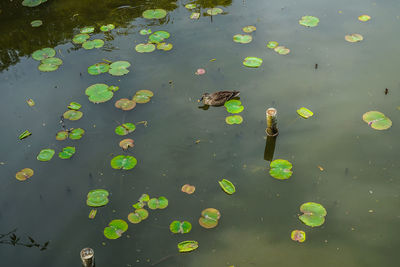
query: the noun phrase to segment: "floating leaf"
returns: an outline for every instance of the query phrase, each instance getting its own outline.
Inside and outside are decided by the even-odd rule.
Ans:
[[[72,40],[73,43],[77,44],[81,44],[88,40],[91,37],[87,34],[85,33],[81,33],[76,35],[75,35]]]
[[[189,233],[192,228],[192,226],[190,222],[186,221],[181,222],[179,221],[173,221],[170,225],[170,230],[171,232],[176,234],[179,233],[183,234],[185,233]]]
[[[29,136],[33,134],[28,130],[25,130],[24,132],[19,135],[19,139],[21,140],[28,137]]]
[[[88,218],[90,219],[94,219],[97,213],[97,209],[92,209],[89,214]]]
[[[35,101],[33,99],[29,99],[26,101],[29,106],[32,107],[35,105]]]
[[[183,253],[184,252],[189,252],[194,250],[198,248],[198,242],[196,241],[183,241],[178,244],[178,248],[179,252]]]
[[[230,125],[235,124],[241,124],[243,121],[243,117],[239,115],[232,115],[234,116],[229,116],[225,118],[226,123]]]
[[[149,43],[145,44],[141,43],[142,44],[139,44],[135,46],[135,50],[140,53],[146,53],[153,52],[156,48],[154,44]]]
[[[212,15],[217,15],[223,13],[223,10],[220,8],[210,8],[212,9],[207,9],[207,14]]]
[[[241,34],[237,34],[233,36],[233,41],[239,43],[244,43],[242,44],[250,43],[252,41],[252,37],[251,35]]]
[[[102,62],[103,63],[97,63],[88,67],[88,73],[92,75],[98,75],[105,72],[109,71],[110,67],[110,65]]]
[[[69,109],[74,110],[79,110],[82,106],[82,105],[76,102],[71,102],[68,106]]]
[[[193,12],[190,17],[190,19],[194,19],[193,20],[195,19],[199,19],[200,17],[200,13],[194,12]]]
[[[225,193],[230,194],[230,195],[236,192],[235,186],[228,180],[226,179],[224,179],[220,181],[219,180],[219,184]]]
[[[77,140],[81,139],[83,135],[86,132],[81,128],[75,128],[77,129],[72,129],[69,134],[69,138],[72,140]]]
[[[62,152],[59,152],[59,158],[64,159],[68,159],[72,157],[75,153],[76,150],[75,147],[67,146],[69,147],[64,147],[62,150]]]
[[[66,140],[68,137],[68,132],[66,131],[61,131],[57,132],[56,136],[56,140],[63,141],[61,140]]]
[[[47,58],[54,57],[56,53],[54,49],[52,48],[42,48],[44,49],[37,50],[32,53],[32,58],[39,61],[43,60]]]
[[[22,181],[24,181],[29,178],[33,176],[34,172],[32,169],[28,168],[25,168],[23,169],[18,172],[17,172],[15,176],[17,180]]]
[[[267,47],[271,49],[273,49],[277,47],[279,45],[278,42],[274,41],[270,41],[267,43]]]
[[[121,76],[126,74],[130,72],[128,71],[130,70],[126,69],[132,65],[128,62],[126,61],[115,61],[117,62],[113,62],[109,67],[109,69],[108,71],[111,75],[116,76]]]
[[[150,10],[145,10],[142,14],[143,17],[147,19],[160,19],[165,17],[167,13],[164,9],[148,9]]]
[[[149,195],[147,194],[142,194],[138,201],[141,202],[148,202],[150,199]]]
[[[137,161],[135,157],[131,156],[118,155],[111,160],[111,167],[114,169],[118,169],[129,170],[135,167],[137,163]]]
[[[298,230],[293,230],[291,233],[291,239],[295,241],[297,241],[301,243],[305,241],[306,239],[306,235],[304,231]]]
[[[148,35],[152,33],[152,30],[150,29],[142,29],[142,31],[141,29],[139,33],[142,35]]]
[[[49,64],[40,64],[38,67],[39,70],[43,72],[50,72],[54,71],[58,69],[59,65]]]
[[[137,209],[132,213],[128,214],[128,221],[134,224],[136,224],[147,218],[148,218],[149,214],[147,210],[140,208],[141,209]]]
[[[148,90],[141,90],[137,91],[133,98],[133,101],[140,104],[149,102],[152,96],[154,95],[152,91]]]
[[[392,121],[382,113],[378,111],[370,111],[363,114],[363,120],[371,126],[371,128],[378,130],[385,130],[391,127],[392,125]]]
[[[301,108],[297,110],[298,115],[299,115],[304,118],[307,119],[312,116],[313,116],[313,112],[310,110],[304,107]]]
[[[69,110],[67,111],[63,114],[63,116],[64,118],[69,120],[74,121],[79,120],[83,115],[84,114],[80,111],[73,110]]]
[[[115,128],[115,133],[122,136],[125,135],[126,135],[132,132],[136,129],[136,126],[132,123],[125,123],[121,125],[120,125]]]
[[[225,107],[229,113],[233,113],[234,114],[242,112],[244,108],[242,105],[240,100],[232,99],[233,100],[226,101],[224,104]]]
[[[196,70],[195,74],[198,75],[204,75],[206,72],[206,70],[202,68],[200,68]]]
[[[319,18],[312,16],[304,16],[299,20],[299,24],[307,27],[313,27],[317,26],[319,22]]]
[[[23,6],[30,7],[35,7],[47,1],[48,0],[24,0],[22,3]]]
[[[354,43],[355,42],[359,42],[363,40],[363,36],[360,34],[356,34],[357,33],[353,34],[350,34],[345,36],[345,39],[346,41]]]
[[[159,43],[170,37],[170,34],[168,32],[164,31],[157,31],[155,32],[149,36],[149,41],[152,43]]]
[[[147,204],[149,208],[154,210],[155,209],[165,209],[168,205],[168,199],[164,197],[159,197],[158,199],[156,198],[151,198],[148,202]]]
[[[189,185],[190,184],[186,184],[182,186],[181,191],[188,194],[193,194],[195,191],[195,186]]]
[[[43,24],[42,20],[35,20],[31,21],[31,26],[34,27],[38,27],[42,25]]]
[[[368,15],[362,15],[358,17],[358,20],[365,22],[370,20],[372,18]]]
[[[216,209],[212,208],[208,208],[204,210],[203,210],[201,214],[201,216],[199,220],[199,224],[203,227],[208,229],[216,227],[218,224],[218,220],[219,220],[221,216],[220,212]]]
[[[243,62],[243,66],[244,65],[248,67],[256,68],[261,66],[263,61],[261,58],[253,57],[246,57]]]
[[[122,98],[117,101],[116,100],[115,107],[121,109],[125,111],[131,110],[136,106],[136,102],[133,101],[126,98]]]
[[[47,161],[51,160],[53,156],[55,153],[56,152],[52,149],[42,149],[38,155],[37,158],[40,161]]]
[[[100,29],[102,32],[106,32],[110,31],[115,28],[115,25],[111,24],[106,24],[108,25],[102,25],[100,28]]]
[[[128,228],[128,224],[123,220],[118,219],[116,220],[112,220],[109,224],[109,226],[104,229],[104,236],[109,239],[116,239],[120,237]]]
[[[85,34],[93,33],[95,29],[95,28],[91,26],[87,26],[83,28],[80,30],[80,33]]]
[[[109,202],[108,195],[109,197],[109,193],[107,190],[103,189],[94,189],[96,190],[91,190],[87,195],[87,199],[86,203],[88,206],[95,207],[99,207],[104,206]]]
[[[197,5],[193,3],[189,4],[186,4],[185,7],[186,8],[190,10],[191,10],[197,7]]]
[[[64,62],[60,59],[55,57],[51,57],[49,58],[44,59],[40,62],[43,64],[47,64],[54,65],[58,66],[62,64]]]
[[[105,84],[93,84],[86,89],[85,92],[86,95],[89,96],[89,101],[95,103],[95,104],[100,103],[106,102],[112,98],[114,94],[113,91],[117,91],[118,87],[113,86],[109,86]]]
[[[271,176],[277,179],[282,180],[290,178],[293,172],[291,171],[292,167],[292,165],[289,161],[281,159],[277,159],[273,161],[272,161],[270,165],[270,170],[269,172]]]
[[[246,26],[242,28],[243,31],[247,33],[250,33],[256,30],[256,27],[254,26]]]
[[[289,49],[284,46],[278,46],[273,50],[276,52],[281,55],[286,55],[290,53],[290,49]]]
[[[124,139],[120,141],[119,145],[122,149],[126,150],[130,147],[134,147],[134,140],[132,139]]]
[[[85,41],[82,45],[83,48],[89,50],[95,48],[100,48],[104,46],[104,41],[100,39],[95,39],[93,40]]]
[[[304,214],[299,216],[299,218],[302,222],[308,226],[314,227],[321,226],[325,221],[325,217],[327,213],[326,209],[320,204],[312,202],[308,202],[306,203],[305,203],[300,206],[300,211]]]
[[[168,44],[164,42],[162,43],[158,43],[157,45],[157,49],[160,50],[168,51],[172,49],[173,47],[173,45],[169,43]]]

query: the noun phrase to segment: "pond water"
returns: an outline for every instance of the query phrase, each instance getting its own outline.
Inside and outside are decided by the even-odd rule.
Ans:
[[[398,266],[397,254],[400,248],[399,175],[399,80],[398,75],[399,49],[400,1],[340,0],[226,1],[144,1],[112,0],[108,1],[50,0],[35,8],[23,7],[19,1],[3,1],[0,5],[0,85],[2,94],[0,108],[2,126],[0,158],[1,165],[0,232],[5,233],[17,228],[17,234],[25,242],[28,234],[40,243],[50,241],[47,250],[0,244],[1,266],[42,266],[67,267],[80,265],[79,251],[86,246],[95,249],[96,266],[285,266]],[[169,206],[162,210],[150,210],[150,217],[139,224],[129,224],[129,229],[117,240],[107,240],[102,231],[112,219],[125,219],[142,193],[169,198]],[[265,138],[265,110],[270,107],[277,108],[279,133],[273,157],[293,162],[293,176],[281,182],[268,175],[270,161],[264,160]],[[244,110],[241,114],[244,120],[241,125],[227,125],[224,118],[229,115],[224,107],[211,107],[207,110],[199,109],[197,101],[204,92],[214,92],[220,90],[239,90]],[[60,118],[72,100],[82,104],[83,118],[77,121],[64,121],[67,128],[83,128],[86,132],[81,140],[56,141],[55,134],[61,130]],[[163,30],[172,34],[168,41],[174,45],[171,51],[157,51],[142,54],[135,51],[135,45],[146,42],[148,36],[139,35],[140,29]],[[298,219],[300,204],[311,201],[322,204],[328,212],[325,224],[314,229],[305,225]],[[87,73],[88,66],[104,60],[126,60],[132,64],[128,75],[112,77],[109,73],[93,76]],[[56,72],[40,72],[30,54],[45,47],[53,47],[64,62]],[[88,101],[85,89],[96,82],[120,87],[111,101],[97,105]],[[104,48],[86,50],[70,41],[82,27],[96,25],[96,32],[90,36],[105,40]],[[99,210],[94,220],[87,219],[91,208],[85,205],[88,191],[99,188],[108,189],[110,202]],[[123,111],[113,106],[119,98],[130,98],[140,89],[153,90],[154,96],[148,104],[138,104],[132,111]],[[369,110],[379,110],[392,119],[394,125],[386,131],[375,131],[362,120],[362,115]],[[122,138],[114,133],[115,126],[127,122],[138,124],[136,130],[125,137],[135,139],[135,147],[125,152],[117,145]],[[76,153],[70,160],[60,160],[57,155],[49,162],[36,161],[40,149],[51,148],[58,152],[67,145],[76,146]],[[218,209],[222,216],[216,229],[204,229],[197,224],[201,211],[210,207]],[[136,156],[138,163],[134,169],[127,171],[111,169],[110,160],[119,154]],[[257,26],[250,44],[235,44],[231,38],[247,25]],[[172,220],[188,220],[193,226],[191,233],[174,235],[168,230]],[[147,20],[141,17],[143,10],[160,7],[168,11],[165,19]],[[183,240],[197,240],[200,248],[190,253],[179,254],[176,245]],[[297,22],[303,15],[312,15],[321,19],[317,27],[307,29]],[[292,51],[284,57],[266,47],[267,41],[277,41]],[[226,195],[217,184],[224,177],[236,185],[236,194]],[[264,63],[258,68],[247,68],[241,64],[247,56],[261,57]],[[29,180],[22,182],[15,179],[15,172],[28,167],[36,172]],[[293,229],[305,230],[308,240],[300,244],[289,239]],[[183,6],[188,3],[198,3],[201,16],[197,21],[189,19],[191,12]],[[305,120],[295,113],[303,105],[313,111],[315,116]],[[359,32],[365,39],[357,43],[345,42],[344,35]],[[221,7],[225,13],[210,17],[204,12],[211,7]],[[180,191],[183,184],[196,185],[195,194],[188,195]],[[114,23],[116,28],[108,33],[99,32],[99,26]],[[364,13],[373,17],[369,22],[361,22],[356,18]],[[33,134],[20,141],[18,136],[27,128]],[[44,21],[41,27],[32,28],[30,22],[36,19]],[[198,68],[205,68],[206,74],[199,76],[194,74]],[[31,97],[37,104],[30,108],[26,102]],[[147,120],[147,126],[136,123]]]

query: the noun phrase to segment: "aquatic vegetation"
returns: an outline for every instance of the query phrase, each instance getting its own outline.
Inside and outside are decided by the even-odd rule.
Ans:
[[[156,209],[165,209],[168,205],[168,199],[164,197],[160,196],[162,197],[156,198],[151,198],[148,202],[147,204],[149,208],[153,210]]]
[[[41,63],[38,67],[39,70],[43,72],[49,72],[57,70],[58,68],[63,62],[61,59],[53,57],[49,57],[42,60],[41,59]]]
[[[196,241],[183,241],[178,244],[178,248],[179,252],[183,253],[186,252],[190,252],[198,248],[198,242]]]
[[[186,184],[182,186],[181,191],[188,194],[193,194],[195,191],[195,186],[189,185],[190,184]]]
[[[135,167],[137,163],[137,162],[136,158],[132,156],[118,155],[111,160],[111,167],[114,169],[118,169],[129,170]]]
[[[142,29],[142,31],[141,29],[139,33],[142,35],[148,35],[152,33],[152,30],[150,29]]]
[[[72,157],[75,153],[76,150],[75,147],[67,146],[69,147],[64,147],[60,153],[59,151],[59,158],[64,159],[68,159]]]
[[[210,8],[212,9],[207,9],[207,14],[212,15],[217,15],[223,13],[223,10],[220,8]]]
[[[221,179],[223,180],[219,181],[219,184],[223,191],[230,195],[236,192],[235,185],[234,187],[233,183],[226,179]]]
[[[196,12],[194,12],[190,15],[190,19],[194,19],[192,20],[196,19],[199,19],[200,17],[200,13]]]
[[[56,136],[56,140],[62,141],[67,139],[69,134],[68,131],[61,131],[57,132]]]
[[[31,26],[34,27],[38,27],[42,25],[43,24],[42,20],[35,20],[31,21]]]
[[[267,47],[271,49],[277,48],[276,47],[280,44],[278,42],[274,41],[270,41],[267,43]]]
[[[128,225],[124,220],[118,219],[116,220],[112,220],[109,224],[109,226],[104,229],[104,236],[109,239],[116,239],[120,237],[128,229]]]
[[[371,111],[364,113],[362,117],[365,122],[374,129],[379,130],[384,130],[389,129],[392,125],[392,121],[382,113],[378,111]]]
[[[18,138],[21,140],[26,138],[31,135],[33,134],[28,130],[25,130],[24,132],[20,134]]]
[[[17,172],[15,176],[17,180],[22,181],[24,181],[29,178],[33,176],[34,175],[34,171],[30,168],[25,168]]]
[[[54,155],[55,153],[56,152],[52,149],[42,149],[38,155],[37,156],[37,160],[42,161],[50,161]]]
[[[135,46],[135,50],[140,53],[147,53],[152,52],[156,49],[155,45],[151,43],[145,43],[147,44],[140,43],[142,44],[139,44]]]
[[[227,112],[235,114],[238,113],[242,112],[244,108],[244,106],[242,106],[242,104],[240,100],[232,99],[230,100],[225,102],[224,105],[227,111]]]
[[[104,32],[108,32],[114,29],[115,27],[116,26],[112,24],[108,24],[106,25],[102,25],[100,28],[101,31]]]
[[[199,219],[199,224],[203,227],[208,229],[216,227],[218,224],[218,220],[220,219],[221,215],[219,211],[217,209],[213,208],[208,208],[204,210],[203,210]]]
[[[286,55],[290,53],[290,49],[289,49],[284,46],[278,46],[274,48],[274,51],[281,55]]]
[[[33,99],[29,99],[26,101],[29,106],[31,107],[35,106],[35,101]]]
[[[131,110],[136,106],[136,102],[133,101],[126,98],[122,98],[117,101],[116,100],[115,107],[121,109],[125,111]]]
[[[355,34],[350,34],[345,36],[345,39],[346,41],[354,43],[355,42],[359,42],[363,40],[363,36],[360,34],[359,34],[353,33]]]
[[[252,41],[252,37],[251,35],[243,34],[237,34],[233,36],[233,41],[239,43],[246,44],[251,42]]]
[[[115,133],[122,136],[125,135],[126,135],[132,132],[136,129],[136,126],[132,123],[125,123],[120,125],[115,128]]]
[[[107,63],[101,62],[92,65],[88,67],[88,73],[92,75],[99,75],[99,74],[108,72],[110,68],[110,65]]]
[[[197,4],[191,3],[190,4],[186,4],[185,7],[186,8],[189,10],[191,10],[197,7]]]
[[[173,47],[173,45],[169,43],[168,44],[164,42],[162,43],[158,43],[157,45],[157,49],[160,50],[168,51],[172,49]]]
[[[48,0],[23,0],[22,5],[28,7],[35,7],[47,1]]]
[[[160,19],[164,18],[167,14],[166,10],[162,9],[148,9],[150,10],[145,10],[142,14],[143,17],[147,19]]]
[[[124,150],[126,150],[131,147],[134,147],[134,140],[132,139],[124,139],[119,142],[119,146]]]
[[[82,44],[90,38],[90,36],[88,34],[84,33],[80,33],[76,35],[75,35],[72,40],[73,43],[76,44]]]
[[[87,197],[86,204],[91,207],[99,207],[104,206],[109,202],[108,195],[109,197],[109,193],[107,190],[103,189],[96,189],[88,192]]]
[[[308,202],[306,203],[305,203],[300,206],[300,210],[303,214],[299,216],[299,218],[302,222],[308,226],[315,227],[321,226],[325,221],[325,217],[327,213],[326,209],[320,204],[312,202]]]
[[[291,171],[292,167],[292,165],[289,161],[281,159],[276,159],[270,163],[270,170],[269,172],[271,176],[277,179],[282,180],[287,179],[291,177],[293,172]]]
[[[133,101],[140,104],[147,103],[149,102],[151,98],[154,94],[152,91],[148,90],[138,90],[133,97]]]
[[[39,61],[43,60],[47,58],[50,58],[55,56],[56,52],[53,48],[42,48],[44,49],[37,50],[32,53],[32,58]]]
[[[155,43],[157,44],[161,42],[170,37],[170,33],[165,31],[157,31],[155,32],[149,36],[149,40],[151,43]]]
[[[256,30],[256,28],[257,27],[253,26],[249,25],[251,26],[246,26],[242,28],[243,32],[248,33],[250,33]]]
[[[188,233],[191,231],[192,227],[191,223],[187,221],[182,221],[184,222],[178,221],[174,221],[170,224],[170,228],[169,226],[171,232],[176,234],[178,233],[185,234],[183,233]]]
[[[204,75],[206,72],[206,70],[202,68],[200,68],[196,70],[195,74],[198,75]]]
[[[139,198],[137,203],[133,204],[132,207],[136,209],[140,209],[144,207],[145,207],[146,203],[150,200],[150,198],[148,194],[142,194],[140,198]]]
[[[69,139],[73,140],[77,140],[81,139],[84,133],[85,133],[84,129],[80,128],[74,128],[76,129],[71,129],[71,131],[69,133]]]
[[[69,109],[74,110],[79,110],[82,106],[82,105],[76,102],[71,102],[68,106]]]
[[[307,27],[313,27],[317,26],[319,22],[319,18],[312,16],[304,16],[299,20],[299,24]]]
[[[74,121],[79,120],[83,115],[84,114],[80,111],[73,110],[69,110],[67,111],[63,114],[63,116],[64,118],[69,120]]]
[[[230,125],[235,124],[241,124],[243,121],[243,117],[239,115],[232,115],[234,116],[229,116],[225,118],[226,123]]]
[[[92,209],[89,214],[88,217],[90,219],[94,219],[97,213],[97,209]]]
[[[82,47],[87,50],[93,49],[96,48],[100,48],[104,46],[104,41],[100,39],[93,39],[95,40],[91,40],[85,41],[82,45]]]
[[[89,97],[89,101],[96,104],[105,102],[109,100],[113,97],[114,93],[112,93],[116,91],[120,88],[119,87],[113,86],[109,86],[105,84],[94,84],[90,86],[85,90],[85,94]]]
[[[83,28],[80,30],[80,33],[85,34],[93,33],[95,29],[95,28],[91,26],[87,26]]]
[[[134,224],[140,223],[141,221],[147,219],[149,215],[148,211],[142,208],[138,209],[136,209],[133,213],[129,213],[128,216],[128,221]]]
[[[261,58],[253,57],[246,57],[243,62],[243,65],[247,67],[256,68],[260,67],[262,64],[263,60]]]
[[[109,65],[109,71],[108,69],[109,74],[113,75],[114,76],[121,76],[126,74],[130,72],[129,71],[128,68],[132,65],[127,61],[115,61]]]
[[[301,108],[297,110],[298,115],[306,119],[307,119],[312,116],[313,116],[314,113],[310,110],[304,107],[301,107]]]
[[[361,15],[358,17],[358,21],[359,20],[363,22],[369,21],[371,18],[369,15]]]
[[[304,231],[298,230],[293,230],[291,233],[291,239],[294,241],[300,242],[301,243],[305,241],[306,239],[306,235]]]

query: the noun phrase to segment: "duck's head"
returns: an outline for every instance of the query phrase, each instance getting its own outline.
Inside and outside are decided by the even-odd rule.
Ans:
[[[200,99],[199,98],[198,102],[204,101],[203,100],[208,98],[209,94],[210,93],[204,93]]]

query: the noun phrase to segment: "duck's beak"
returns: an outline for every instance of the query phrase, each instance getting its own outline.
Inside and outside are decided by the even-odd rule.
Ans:
[[[201,99],[196,100],[198,101],[199,104],[201,101],[202,101],[204,97],[202,95]]]

